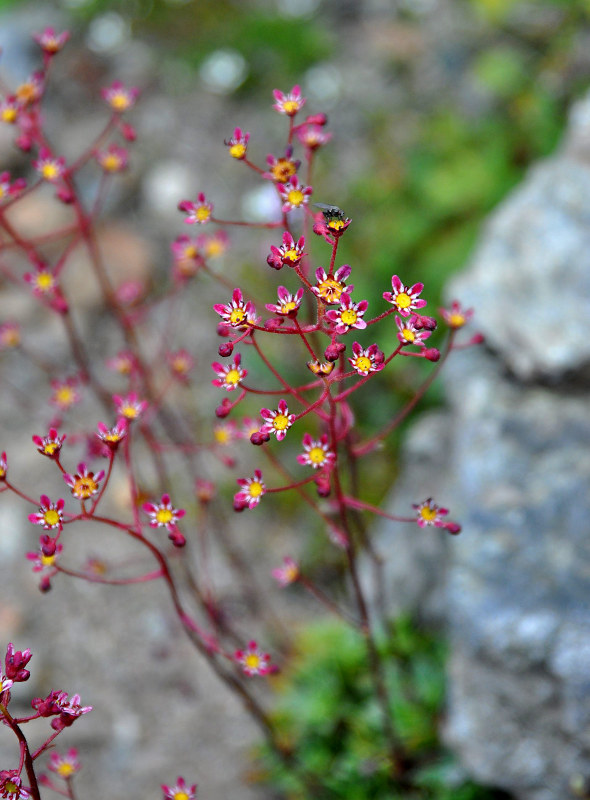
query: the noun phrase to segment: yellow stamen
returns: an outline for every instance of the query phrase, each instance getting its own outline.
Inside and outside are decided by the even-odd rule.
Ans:
[[[286,430],[290,424],[289,420],[287,416],[283,414],[277,414],[274,418],[272,423],[276,431],[281,431]]]
[[[54,526],[58,524],[60,519],[57,511],[53,509],[50,509],[44,512],[44,520],[46,524],[50,526]]]
[[[242,143],[236,143],[230,147],[229,154],[230,152],[231,157],[238,159],[243,159],[246,154],[246,146]]]
[[[297,207],[303,204],[305,197],[301,190],[290,190],[287,196],[288,201],[292,206]]]
[[[355,364],[357,369],[362,372],[369,372],[371,367],[371,361],[369,357],[363,356],[359,356],[356,360]]]
[[[173,521],[173,514],[171,510],[163,508],[160,508],[156,513],[156,518],[157,522],[164,525],[169,523]]]
[[[240,382],[241,378],[239,371],[235,369],[230,369],[225,377],[225,382],[230,385],[235,385]]]
[[[354,310],[350,309],[346,309],[341,312],[341,317],[342,323],[348,326],[352,326],[357,322],[358,318],[358,314]]]
[[[262,484],[258,481],[254,481],[249,485],[249,489],[248,489],[250,496],[254,498],[262,495],[264,490]]]
[[[310,461],[314,464],[321,464],[326,460],[326,455],[324,449],[318,446],[317,446],[310,449],[308,454]]]
[[[398,308],[403,309],[407,308],[411,305],[412,301],[411,297],[405,292],[400,292],[395,299],[395,303],[397,304]]]
[[[200,222],[206,222],[210,217],[211,213],[210,209],[206,206],[202,205],[197,208],[196,213],[197,220]]]

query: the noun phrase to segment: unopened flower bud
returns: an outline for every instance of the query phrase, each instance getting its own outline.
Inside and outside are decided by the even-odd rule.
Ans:
[[[22,151],[26,153],[30,152],[32,145],[32,139],[26,134],[20,134],[15,141],[16,146]]]
[[[228,357],[232,355],[233,349],[233,344],[230,342],[224,342],[218,347],[218,352],[221,357]]]
[[[174,546],[178,548],[183,548],[186,544],[186,539],[184,535],[180,531],[176,530],[169,531],[168,537]]]
[[[251,443],[258,446],[262,445],[270,440],[270,436],[268,433],[264,433],[260,431],[256,431],[250,435],[250,439]]]
[[[226,322],[220,321],[217,326],[217,334],[222,337],[226,337],[230,335],[232,329]]]
[[[215,413],[218,418],[225,418],[231,412],[232,406],[231,402],[228,398],[224,398],[220,405],[215,409]]]
[[[264,326],[266,330],[272,332],[277,330],[284,324],[284,319],[280,318],[270,318],[265,321]]]
[[[49,576],[42,576],[40,580],[39,587],[41,592],[45,593],[51,590],[51,582]]]
[[[322,474],[317,476],[315,480],[317,491],[319,497],[326,497],[330,495],[331,488],[330,483],[330,479],[328,474]]]
[[[432,362],[437,362],[440,358],[440,351],[436,348],[425,348],[423,352],[423,357]]]
[[[342,352],[346,349],[345,344],[340,342],[332,342],[326,349],[324,355],[327,361],[333,362],[337,360]]]
[[[56,192],[56,196],[58,200],[65,204],[72,204],[74,201],[74,196],[71,190],[66,186],[60,186]]]
[[[444,527],[450,534],[454,535],[458,535],[462,530],[461,525],[455,522],[449,522],[444,525]]]
[[[326,124],[328,120],[327,115],[323,113],[318,113],[316,114],[310,115],[306,118],[305,122],[310,125],[318,125],[322,126]]]
[[[435,318],[428,316],[416,315],[414,322],[415,327],[418,329],[425,329],[430,331],[434,331],[437,326],[437,322]]]
[[[120,130],[123,137],[126,141],[131,142],[135,141],[137,137],[136,131],[134,127],[128,123],[122,123],[120,126]]]
[[[482,344],[485,340],[485,336],[481,333],[475,333],[471,338],[468,343],[470,345],[477,345]]]

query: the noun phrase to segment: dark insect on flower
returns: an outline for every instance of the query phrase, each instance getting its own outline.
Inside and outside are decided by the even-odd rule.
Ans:
[[[335,219],[343,222],[347,219],[344,211],[337,206],[329,204],[321,203],[314,203],[314,206],[321,209],[324,219],[328,222]]]

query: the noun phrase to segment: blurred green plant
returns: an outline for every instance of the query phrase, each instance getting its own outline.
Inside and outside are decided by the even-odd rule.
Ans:
[[[284,742],[300,754],[302,768],[318,781],[324,800],[463,800],[498,800],[508,796],[503,792],[478,786],[470,781],[440,744],[438,729],[445,693],[444,670],[446,646],[441,637],[421,630],[405,616],[392,622],[388,635],[382,637],[379,646],[386,658],[388,687],[392,698],[391,713],[397,735],[403,744],[405,773],[396,793],[392,788],[389,765],[382,755],[387,752],[366,658],[366,645],[360,633],[341,622],[331,620],[313,624],[302,629],[296,639],[296,653],[284,672],[274,680],[278,697],[274,718]],[[263,748],[260,755],[260,770],[254,777],[284,793],[289,800],[303,800],[307,795],[292,773],[288,773],[268,749]]]

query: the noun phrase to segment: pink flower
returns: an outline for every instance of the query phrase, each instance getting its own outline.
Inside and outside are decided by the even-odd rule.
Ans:
[[[122,375],[129,375],[136,372],[138,366],[135,354],[131,351],[121,351],[114,357],[106,360],[106,366],[110,369]]]
[[[33,162],[33,166],[40,174],[43,179],[49,182],[54,183],[58,182],[63,176],[66,170],[64,157],[54,157],[47,148],[41,148],[38,159]]]
[[[301,464],[310,466],[315,469],[326,468],[331,468],[335,462],[336,458],[335,454],[329,447],[327,434],[322,435],[319,440],[314,440],[309,433],[305,433],[302,441],[304,452],[297,456],[297,461]]]
[[[197,202],[185,201],[181,201],[178,205],[178,210],[185,212],[187,216],[184,221],[188,224],[205,224],[210,220],[213,210],[213,204],[208,202],[204,193],[198,193]]]
[[[178,381],[185,384],[189,384],[189,374],[195,365],[195,359],[186,349],[182,348],[175,352],[167,352],[166,357],[172,373]]]
[[[119,114],[124,112],[134,105],[140,91],[136,87],[126,88],[121,81],[114,81],[110,87],[101,90],[101,95],[115,113]]]
[[[235,660],[241,665],[244,673],[250,677],[258,675],[263,676],[267,675],[273,671],[269,664],[270,660],[270,655],[260,650],[255,640],[250,641],[246,650],[237,650],[234,655]]]
[[[366,376],[370,373],[379,371],[384,368],[384,354],[374,343],[364,350],[358,342],[354,342],[352,346],[353,357],[349,357],[348,360],[359,375]]]
[[[96,435],[104,444],[112,450],[116,450],[121,441],[127,434],[127,420],[124,418],[120,418],[112,428],[108,428],[104,423],[100,422],[97,424],[98,432]]]
[[[197,784],[195,784],[188,786],[183,778],[178,776],[176,785],[172,786],[164,785],[160,785],[164,793],[164,800],[195,800],[196,796]]]
[[[37,435],[32,436],[32,440],[41,454],[54,459],[58,458],[64,441],[66,437],[66,434],[59,436],[55,428],[50,428],[48,434],[44,438]]]
[[[64,692],[59,694],[56,700],[56,704],[59,710],[59,717],[51,721],[51,727],[55,730],[60,731],[67,727],[71,726],[76,719],[92,710],[92,706],[84,707],[80,705],[80,695],[76,694],[72,696],[70,700],[67,699],[67,694]]]
[[[62,529],[63,512],[65,501],[60,498],[56,503],[52,503],[48,496],[41,494],[40,501],[40,507],[38,512],[28,515],[28,520],[34,524],[43,526],[44,530],[55,529]]]
[[[295,174],[284,184],[279,184],[278,189],[283,202],[282,209],[283,213],[297,208],[301,208],[308,204],[309,198],[313,191],[312,187],[301,184]]]
[[[20,334],[20,328],[17,322],[10,321],[0,325],[0,350],[16,347],[20,344],[21,337]]]
[[[416,315],[412,315],[407,319],[403,320],[399,317],[395,316],[395,320],[398,330],[397,338],[402,345],[417,345],[424,346],[424,341],[431,336],[431,331],[420,327],[417,324],[418,321]]]
[[[2,202],[10,197],[19,193],[26,187],[26,181],[23,179],[18,179],[11,183],[11,176],[9,172],[5,171],[5,172],[0,173],[0,202]],[[0,120],[1,118],[1,105],[0,107]]]
[[[289,293],[284,286],[279,286],[277,292],[279,304],[265,304],[267,310],[284,316],[295,315],[299,308],[304,294],[304,289],[300,288],[295,295]]]
[[[299,85],[295,85],[289,93],[284,93],[277,89],[273,90],[273,95],[276,102],[272,107],[280,113],[289,116],[295,116],[305,103],[306,99],[302,97],[301,90]]]
[[[290,178],[296,174],[301,162],[292,158],[294,148],[290,145],[286,147],[284,156],[277,158],[271,154],[267,155],[266,161],[269,166],[269,170],[263,173],[261,177],[272,180],[276,183],[281,184],[286,183]]]
[[[16,770],[0,770],[0,797],[10,800],[28,800],[31,796],[30,791],[23,786],[21,778]]]
[[[7,463],[7,455],[5,451],[0,454],[0,483],[6,480],[8,468]]]
[[[424,283],[417,283],[408,288],[401,281],[396,274],[392,278],[392,284],[393,292],[387,292],[383,293],[383,298],[388,302],[392,304],[402,316],[409,316],[412,311],[426,306],[427,301],[423,299],[418,298],[424,287]]]
[[[73,475],[64,473],[63,478],[67,485],[70,486],[72,495],[79,500],[85,500],[98,494],[99,488],[99,483],[105,475],[104,470],[100,470],[96,475],[90,471],[85,463],[78,464],[78,472]]]
[[[0,121],[10,124],[15,124],[18,120],[20,109],[19,103],[16,96],[12,95],[0,101]]]
[[[349,294],[345,293],[340,297],[340,308],[337,310],[333,309],[326,312],[326,318],[335,323],[335,329],[336,333],[341,334],[345,333],[352,328],[361,329],[366,328],[367,324],[362,318],[368,307],[368,301],[362,300],[358,303],[353,303]]]
[[[238,160],[242,160],[246,158],[247,152],[247,147],[250,136],[250,133],[246,132],[242,132],[241,128],[236,127],[232,137],[224,142],[224,143],[229,149],[230,156]]]
[[[469,322],[472,317],[474,312],[473,309],[464,310],[458,300],[454,300],[450,309],[440,308],[439,310],[445,321],[451,329],[459,329]]]
[[[316,286],[312,287],[312,292],[327,304],[335,304],[340,302],[341,295],[345,292],[349,294],[353,291],[354,285],[346,285],[346,280],[352,272],[350,265],[343,265],[337,270],[335,274],[327,274],[323,268],[318,268],[315,273],[317,282]]]
[[[238,486],[242,487],[240,491],[234,495],[234,506],[238,506],[242,508],[246,506],[251,509],[257,506],[261,498],[266,492],[266,488],[262,478],[262,474],[260,470],[255,470],[252,478],[237,479]]]
[[[212,384],[219,388],[223,388],[227,391],[232,391],[236,389],[247,375],[247,371],[241,367],[241,354],[237,353],[231,363],[227,365],[223,365],[218,362],[214,362],[210,365],[219,377],[212,380]]]
[[[31,285],[34,294],[38,296],[53,294],[57,288],[57,280],[53,272],[43,263],[36,264],[36,273],[25,273],[23,277],[25,281]]]
[[[64,380],[51,380],[52,392],[50,402],[62,411],[66,411],[81,400],[81,396],[77,390],[77,379],[74,377],[69,377]]]
[[[445,523],[441,517],[448,515],[448,509],[440,507],[433,502],[431,497],[418,504],[413,504],[413,507],[416,511],[416,522],[421,527],[431,526],[438,527],[444,527]]]
[[[151,517],[149,525],[154,528],[159,527],[164,527],[169,531],[175,530],[176,524],[187,512],[183,509],[177,509],[172,506],[169,494],[163,494],[159,504],[147,503],[143,504],[143,511]]]
[[[47,27],[39,34],[34,34],[33,38],[48,56],[52,56],[59,52],[64,47],[70,36],[69,32],[67,31],[57,34],[53,27]]]
[[[16,682],[25,682],[30,676],[30,672],[26,668],[32,657],[32,651],[28,648],[24,651],[16,651],[13,644],[9,643],[6,650],[5,663],[6,676]]]
[[[24,82],[18,86],[15,92],[16,99],[20,107],[31,106],[41,99],[44,88],[44,73],[40,72],[35,72]]]
[[[125,396],[113,395],[112,399],[115,404],[117,414],[129,421],[139,418],[143,412],[147,409],[148,405],[147,401],[140,401],[136,392],[131,392]]]
[[[278,271],[284,266],[294,267],[298,265],[305,253],[304,254],[305,238],[301,236],[296,244],[292,236],[288,231],[283,232],[283,244],[278,248],[272,244],[270,248],[271,252],[267,259],[267,264]]]
[[[95,156],[98,163],[106,173],[115,173],[123,171],[128,166],[128,150],[115,144],[110,144],[106,151],[96,151]]]
[[[299,579],[300,575],[299,565],[291,557],[285,557],[283,560],[283,566],[273,569],[271,573],[272,575],[282,588],[283,588],[295,582]]]
[[[39,538],[39,550],[32,552],[26,554],[27,559],[33,562],[32,568],[34,572],[41,572],[47,569],[48,573],[44,578],[45,582],[58,572],[55,566],[56,559],[63,549],[63,545],[57,541],[57,539],[44,534]]]
[[[51,755],[47,765],[48,769],[65,779],[69,778],[80,770],[81,766],[78,757],[78,750],[73,747],[68,750],[66,754],[61,754],[55,751]]]
[[[281,399],[276,410],[270,410],[266,408],[261,409],[260,413],[265,423],[260,429],[260,433],[276,434],[277,441],[281,441],[285,438],[287,431],[292,425],[295,420],[295,415],[289,413],[287,404],[285,400]]]
[[[255,325],[257,321],[254,304],[250,301],[244,301],[241,289],[237,288],[233,291],[231,303],[225,304],[215,304],[214,309],[221,317],[224,322],[235,328],[245,327],[249,325]]]
[[[186,235],[181,235],[171,245],[174,261],[175,277],[179,280],[185,280],[195,275],[198,270],[203,264],[203,255],[200,250],[197,239],[193,239]]]
[[[301,144],[309,150],[314,151],[326,144],[332,139],[332,133],[324,131],[323,126],[316,124],[312,124],[305,122],[297,127],[296,134]]]

